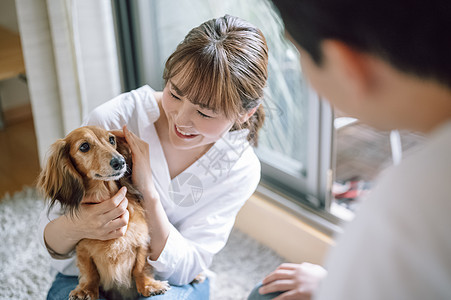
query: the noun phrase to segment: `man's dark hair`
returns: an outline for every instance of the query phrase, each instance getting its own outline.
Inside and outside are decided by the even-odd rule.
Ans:
[[[375,55],[390,63],[396,68],[402,71],[415,74],[420,77],[434,79],[451,87],[451,0],[320,0],[273,0],[274,5],[278,8],[287,30],[296,42],[307,51],[319,66],[322,62],[322,54],[319,46],[324,39],[334,39],[342,41],[355,49]]]

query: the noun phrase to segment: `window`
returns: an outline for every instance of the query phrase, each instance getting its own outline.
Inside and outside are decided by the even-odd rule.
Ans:
[[[335,179],[332,191],[333,193],[333,200],[331,203],[330,211],[341,218],[348,220],[352,219],[357,208],[365,198],[364,195],[370,193],[375,181],[382,170],[391,165],[399,163],[404,153],[409,151],[421,145],[424,139],[421,135],[414,133],[393,131],[389,132],[382,132],[363,124],[356,119],[349,118],[341,116],[340,113],[336,113],[334,124],[336,132],[336,148],[335,155],[336,159],[335,172]]]

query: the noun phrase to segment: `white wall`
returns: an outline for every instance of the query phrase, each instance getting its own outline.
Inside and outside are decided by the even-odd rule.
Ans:
[[[118,95],[121,90],[114,31],[112,9],[110,0],[69,0],[59,1],[37,0],[16,0],[16,9],[27,73],[29,90],[35,130],[38,144],[38,151],[41,164],[45,161],[45,156],[50,146],[58,139],[63,137],[72,130],[80,126],[87,112]]]
[[[0,82],[0,89],[1,105],[4,112],[8,110],[26,105],[28,105],[30,102],[27,85],[21,80],[17,78],[5,80]],[[0,0],[0,26],[4,27],[8,29],[17,33],[19,32],[17,17],[16,11],[15,0]]]

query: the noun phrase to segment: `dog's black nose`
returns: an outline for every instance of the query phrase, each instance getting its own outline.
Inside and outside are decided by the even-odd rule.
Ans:
[[[110,166],[115,170],[121,170],[123,167],[125,163],[125,161],[123,157],[113,157],[110,162]]]

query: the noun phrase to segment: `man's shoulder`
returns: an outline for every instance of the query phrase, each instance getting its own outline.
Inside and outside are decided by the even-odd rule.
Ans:
[[[393,179],[406,184],[419,184],[415,187],[410,188],[415,188],[424,184],[434,186],[441,182],[451,181],[451,122],[450,122],[443,125],[432,133],[428,138],[423,145],[419,146],[419,149],[407,156],[405,158],[399,167],[393,168]],[[447,183],[446,188],[451,188],[451,185]]]
[[[430,136],[427,141],[416,150],[404,158],[400,165],[390,168],[382,173],[376,186],[370,195],[372,208],[376,210],[381,209],[388,210],[391,214],[405,216],[407,219],[407,211],[416,211],[419,213],[418,218],[423,213],[429,212],[439,216],[451,205],[450,197],[451,193],[451,127],[448,123],[446,126],[441,128]]]

